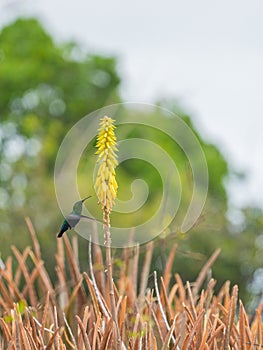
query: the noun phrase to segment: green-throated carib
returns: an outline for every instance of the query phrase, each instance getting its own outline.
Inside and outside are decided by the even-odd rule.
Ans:
[[[91,197],[92,196],[89,196],[79,201],[74,204],[72,212],[66,217],[61,227],[60,231],[57,236],[58,238],[62,237],[63,233],[70,229],[74,228],[77,225],[81,218],[85,218],[90,220],[94,220],[97,221],[96,219],[88,217],[88,216],[81,215],[82,211],[82,207],[85,200]]]

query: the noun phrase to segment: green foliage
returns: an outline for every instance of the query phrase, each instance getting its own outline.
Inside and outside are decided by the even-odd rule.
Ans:
[[[55,158],[60,144],[68,129],[77,121],[89,112],[101,107],[106,103],[119,102],[118,87],[120,81],[116,68],[116,61],[114,57],[102,57],[90,54],[80,55],[80,50],[76,44],[56,45],[36,19],[19,19],[3,29],[0,34],[1,49],[0,80],[1,97],[0,102],[0,161],[1,165],[0,174],[1,195],[0,206],[0,214],[2,237],[2,242],[6,247],[14,240],[22,245],[24,241],[23,235],[24,229],[23,218],[25,214],[31,214],[41,232],[54,232],[55,228],[54,221],[61,220],[57,206],[53,188],[53,173]],[[52,244],[53,235],[45,237],[45,244]],[[18,235],[13,236],[18,229]]]

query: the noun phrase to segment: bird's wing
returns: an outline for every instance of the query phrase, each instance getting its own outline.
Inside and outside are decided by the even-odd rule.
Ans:
[[[102,223],[104,223],[102,221],[97,219],[93,218],[83,215],[81,215],[80,218],[86,220],[84,219],[88,220],[95,221]]]

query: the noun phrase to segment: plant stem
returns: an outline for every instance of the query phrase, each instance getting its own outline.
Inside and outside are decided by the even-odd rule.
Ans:
[[[114,293],[113,276],[112,262],[111,255],[111,244],[110,227],[110,223],[109,210],[106,208],[104,208],[104,215],[105,235],[106,257],[107,273],[108,289],[109,287],[110,303],[111,311],[113,322],[115,323],[117,339],[117,350],[121,350],[121,345],[120,330],[119,332],[117,313],[116,302]]]

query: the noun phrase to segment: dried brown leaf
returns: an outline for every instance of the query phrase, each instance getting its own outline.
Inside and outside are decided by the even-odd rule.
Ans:
[[[91,348],[88,337],[86,331],[86,327],[85,323],[81,321],[80,317],[77,315],[75,315],[75,317],[78,323],[80,329],[80,333],[82,337],[85,347],[86,350],[91,350]],[[79,349],[81,350],[82,348],[82,342],[79,342]]]
[[[193,292],[193,296],[195,297],[200,288],[204,281],[209,270],[217,258],[221,251],[218,247],[212,255],[208,260],[201,270],[194,284]]]

